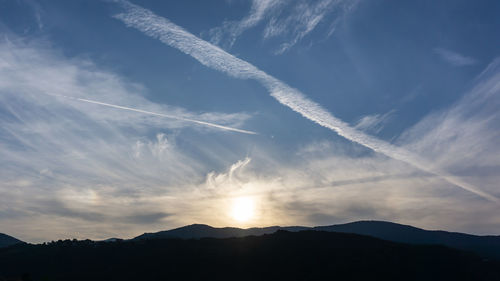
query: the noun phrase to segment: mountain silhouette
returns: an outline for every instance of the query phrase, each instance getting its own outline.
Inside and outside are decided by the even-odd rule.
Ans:
[[[134,238],[136,240],[154,239],[175,238],[188,239],[211,238],[225,238],[242,237],[254,235],[256,236],[274,233],[279,230],[295,231],[306,230],[310,228],[306,227],[286,227],[274,226],[262,228],[249,228],[245,229],[233,227],[216,228],[203,224],[194,224],[170,230],[153,233],[145,233]]]
[[[67,240],[38,245],[22,244],[0,249],[0,280],[146,280],[341,280],[479,280],[500,280],[500,262],[492,260],[485,260],[472,253],[441,246],[403,244],[355,234],[307,230],[296,232],[279,230],[272,234],[234,238],[223,238],[179,239],[180,238],[120,240],[113,242],[102,242]],[[205,226],[190,226],[191,229],[209,229]]]
[[[276,226],[260,228],[250,228],[246,229],[231,227],[217,228],[202,224],[194,224],[170,230],[153,233],[146,233],[134,238],[135,240],[173,238],[189,239],[210,238],[220,238],[243,237],[253,235],[271,234],[279,230],[284,230],[292,232],[307,230],[348,233],[366,235],[394,242],[414,244],[427,244],[442,245],[468,251],[472,251],[486,258],[492,258],[500,260],[500,236],[482,236],[436,230],[426,230],[407,225],[383,221],[359,221],[350,223],[326,226],[309,227],[299,226],[284,227]]]
[[[2,248],[17,244],[21,243],[25,243],[24,242],[13,237],[2,233],[0,233],[0,248]]]
[[[382,221],[359,221],[351,223],[327,226],[314,227],[313,229],[323,231],[335,232],[352,233],[370,236],[390,241],[397,242],[415,244],[433,244],[442,245],[468,251],[473,251],[484,257],[493,258],[500,260],[500,236],[481,236],[454,232],[450,232],[439,230],[426,230],[407,225],[400,224]]]

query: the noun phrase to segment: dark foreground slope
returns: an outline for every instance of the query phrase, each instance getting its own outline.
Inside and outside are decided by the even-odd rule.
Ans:
[[[222,239],[207,238],[195,240],[169,239],[160,239],[110,242],[72,241],[62,241],[44,245],[20,245],[0,250],[0,276],[9,277],[24,276],[33,280],[500,280],[500,267],[498,263],[484,260],[472,254],[440,246],[431,246],[400,244],[360,235],[314,231],[291,232],[279,231],[269,235]]]
[[[2,233],[0,233],[0,248],[2,248],[17,244],[21,243],[25,243],[13,237]]]

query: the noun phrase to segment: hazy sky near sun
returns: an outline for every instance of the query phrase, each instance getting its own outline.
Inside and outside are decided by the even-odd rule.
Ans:
[[[193,223],[204,223],[216,226],[324,225],[367,219],[387,220],[425,228],[500,235],[500,89],[500,2],[494,1],[240,0],[194,1],[126,1],[0,0],[0,231],[26,241],[35,242],[67,238],[125,238]]]

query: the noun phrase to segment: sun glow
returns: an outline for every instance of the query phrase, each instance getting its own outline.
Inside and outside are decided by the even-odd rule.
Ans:
[[[232,205],[231,216],[237,221],[241,223],[247,222],[253,218],[254,216],[255,207],[255,203],[253,199],[249,197],[239,197],[234,199],[233,198]]]

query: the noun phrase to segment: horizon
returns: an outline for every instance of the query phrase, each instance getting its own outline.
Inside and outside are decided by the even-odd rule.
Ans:
[[[439,231],[469,235],[481,237],[500,237],[500,234],[476,234],[452,231],[444,229],[427,229],[412,225],[389,221],[373,220],[360,220],[356,221],[351,221],[340,223],[320,225],[281,225],[259,226],[246,227],[228,226],[215,226],[202,223],[193,223],[180,226],[176,226],[166,229],[161,229],[142,232],[129,237],[111,237],[96,239],[91,239],[83,237],[78,238],[72,237],[57,237],[49,240],[41,241],[26,241],[17,237],[12,236],[7,233],[0,233],[20,240],[23,242],[33,244],[40,244],[62,240],[71,240],[76,239],[80,241],[85,240],[90,240],[96,242],[105,241],[111,239],[132,240],[144,234],[154,234],[173,231],[179,229],[188,228],[194,226],[205,226],[214,229],[234,229],[247,230],[256,229],[279,228],[287,228],[302,227],[307,228],[304,230],[313,230],[317,228],[333,226],[340,226],[359,223],[364,223],[368,222],[373,223],[384,223],[393,224],[405,227],[408,227],[430,232]]]
[[[240,228],[286,225],[307,227],[369,220],[393,222],[420,228],[481,235],[500,235],[500,82],[499,1],[438,1],[404,2],[353,0],[238,0],[161,2],[149,0],[75,1],[23,0],[0,2],[0,216],[0,232],[30,242],[68,238],[100,240],[112,237],[133,237],[149,231],[172,229],[197,222],[216,227],[231,225]]]

